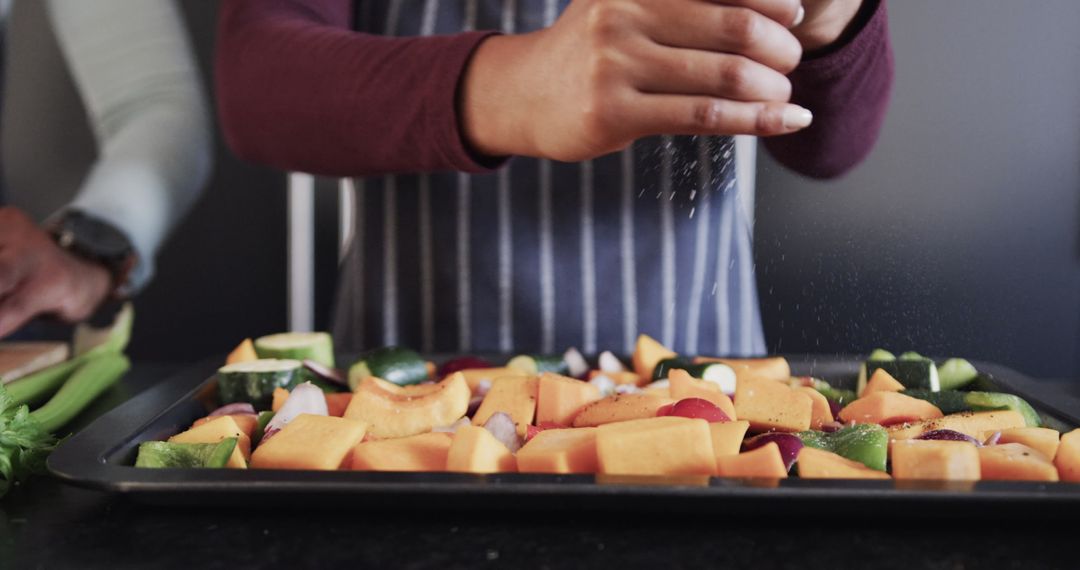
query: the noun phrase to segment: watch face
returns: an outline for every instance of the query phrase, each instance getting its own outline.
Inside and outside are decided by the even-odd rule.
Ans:
[[[70,235],[74,245],[78,248],[99,257],[113,259],[121,258],[129,254],[132,248],[129,241],[122,232],[109,224],[80,214],[74,214],[67,218],[63,233]]]

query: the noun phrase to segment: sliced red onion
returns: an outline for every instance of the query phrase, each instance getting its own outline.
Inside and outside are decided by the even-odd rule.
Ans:
[[[589,367],[588,363],[582,354],[574,346],[565,351],[563,358],[568,367],[569,375],[576,378],[584,378],[589,371]]]
[[[837,421],[821,424],[820,431],[827,433],[832,433],[844,428],[844,424]]]
[[[462,426],[472,425],[468,417],[463,417],[453,423],[446,426],[437,427],[432,429],[433,432],[448,433],[456,433]]]
[[[508,448],[512,452],[516,453],[521,446],[517,433],[517,428],[511,417],[507,414],[502,412],[496,412],[486,421],[483,427]]]
[[[838,418],[841,411],[843,407],[840,403],[831,399],[827,399],[830,409],[831,414],[834,418]]]
[[[610,351],[603,351],[598,358],[598,367],[602,372],[614,373],[626,371],[625,365]]]
[[[253,405],[251,403],[243,402],[236,402],[220,407],[210,413],[208,417],[213,417],[225,415],[246,414],[256,415]]]
[[[742,451],[750,451],[773,442],[777,444],[786,467],[790,471],[791,467],[795,462],[803,446],[801,439],[797,436],[789,433],[769,432],[752,437],[743,442]]]
[[[466,416],[471,417],[475,415],[484,400],[484,396],[473,396],[470,400],[467,409]]]
[[[614,391],[615,394],[634,394],[641,393],[642,389],[635,385],[631,384],[621,384],[615,386]]]
[[[345,387],[349,387],[346,374],[341,370],[327,366],[314,360],[307,359],[303,361],[303,366],[320,378],[337,385]]]
[[[270,430],[268,425],[267,429],[262,437],[259,442],[260,445],[268,440],[277,433],[282,430],[275,428]]]
[[[477,382],[475,393],[474,391],[474,396],[481,397],[485,396],[490,390],[492,385],[492,380],[488,379],[484,379]]]
[[[488,368],[495,367],[492,363],[484,359],[473,356],[464,356],[458,358],[452,359],[445,362],[439,367],[439,377],[441,378],[458,371],[469,369]]]
[[[916,439],[923,440],[956,441],[963,441],[970,442],[978,446],[983,446],[977,439],[968,435],[954,430],[946,429],[939,429],[926,432],[916,437]]]
[[[280,409],[275,414],[264,431],[264,438],[273,431],[280,430],[297,416],[301,414],[328,416],[328,408],[323,391],[310,382],[305,382],[294,388]]]
[[[1002,431],[996,431],[991,435],[989,436],[983,444],[985,446],[992,446],[997,445],[1002,435]]]
[[[602,397],[606,397],[616,393],[616,389],[617,387],[614,381],[609,377],[604,374],[600,374],[589,380],[588,383],[597,387]]]

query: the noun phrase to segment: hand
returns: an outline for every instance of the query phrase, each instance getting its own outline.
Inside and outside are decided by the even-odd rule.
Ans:
[[[464,134],[475,150],[492,156],[517,154],[575,162],[619,150],[638,138],[658,134],[714,135],[751,134],[762,136],[787,134],[807,127],[813,118],[808,110],[788,103],[792,87],[785,75],[794,69],[802,57],[801,45],[787,27],[795,23],[800,0],[574,0],[551,28],[528,34],[492,37],[479,46],[464,75],[459,102]]]
[[[89,317],[108,295],[111,284],[111,276],[104,266],[76,257],[61,248],[25,214],[15,208],[0,208],[0,338],[6,337],[38,314],[51,314],[69,322],[75,322]]]
[[[800,24],[791,30],[800,42],[805,51],[814,51],[825,47],[837,41],[853,20],[863,4],[863,0],[804,0],[805,17]]]

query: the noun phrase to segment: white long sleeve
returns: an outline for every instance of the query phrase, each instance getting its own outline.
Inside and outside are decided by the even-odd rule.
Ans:
[[[83,100],[98,144],[98,158],[69,207],[81,210],[107,221],[126,232],[140,256],[130,280],[133,291],[147,284],[153,273],[155,255],[167,236],[199,197],[210,171],[212,158],[210,121],[202,83],[180,12],[172,0],[49,0],[48,10],[59,43]]]

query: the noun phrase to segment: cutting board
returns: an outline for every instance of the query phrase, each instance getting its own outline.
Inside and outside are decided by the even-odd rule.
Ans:
[[[61,342],[0,342],[0,383],[4,384],[66,360],[70,353],[69,344]]]

